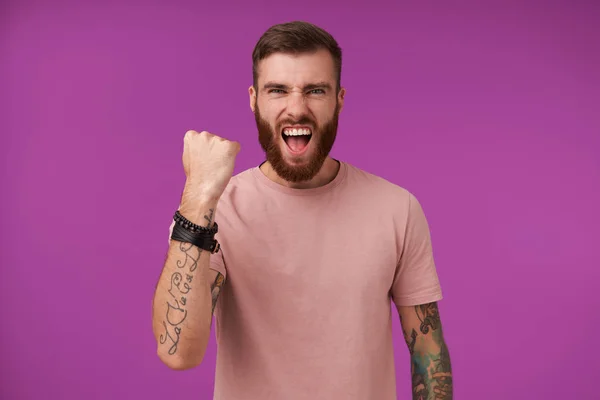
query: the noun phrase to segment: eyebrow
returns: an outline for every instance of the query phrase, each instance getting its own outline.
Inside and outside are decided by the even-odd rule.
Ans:
[[[331,89],[332,87],[328,82],[319,82],[311,84],[308,84],[303,87],[303,91],[311,90],[316,89]],[[289,90],[290,88],[289,86],[275,82],[268,82],[263,85],[263,89],[274,89]]]

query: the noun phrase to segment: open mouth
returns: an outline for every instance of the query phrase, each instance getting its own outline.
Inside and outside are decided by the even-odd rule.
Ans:
[[[295,154],[299,154],[304,152],[308,147],[308,145],[312,137],[312,133],[311,129],[303,127],[301,128],[293,128],[284,128],[282,132],[282,136],[284,140],[290,151]]]

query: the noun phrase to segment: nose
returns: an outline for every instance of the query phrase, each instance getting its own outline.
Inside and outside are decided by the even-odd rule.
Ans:
[[[303,116],[306,115],[308,110],[306,102],[306,98],[302,92],[291,91],[288,96],[286,109],[287,113],[291,118],[298,119]]]

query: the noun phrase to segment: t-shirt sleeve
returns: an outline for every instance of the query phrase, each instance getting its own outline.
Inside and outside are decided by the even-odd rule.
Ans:
[[[201,258],[204,254],[206,256],[210,256],[210,268],[222,274],[225,279],[226,277],[226,270],[224,261],[223,256],[223,251],[221,248],[218,253],[212,254],[207,253],[209,252],[202,251]],[[172,221],[169,229],[169,233],[168,242],[170,246],[172,232],[174,227],[175,221]],[[216,239],[219,240],[219,232],[215,236]]]
[[[396,306],[410,306],[434,302],[442,299],[442,293],[434,260],[429,226],[423,210],[415,196],[409,193],[407,221],[398,236],[400,243],[401,252],[396,269],[391,291],[391,295]]]

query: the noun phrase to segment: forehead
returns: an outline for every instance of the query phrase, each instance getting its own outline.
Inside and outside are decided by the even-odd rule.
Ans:
[[[334,86],[336,73],[333,58],[327,50],[319,50],[315,52],[295,54],[277,53],[271,55],[261,61],[258,66],[258,87],[267,82],[275,82],[290,85],[304,85],[316,82],[329,82]]]

